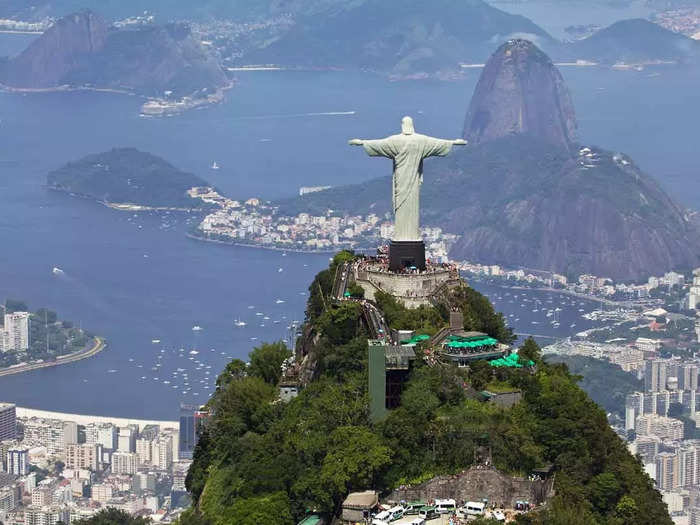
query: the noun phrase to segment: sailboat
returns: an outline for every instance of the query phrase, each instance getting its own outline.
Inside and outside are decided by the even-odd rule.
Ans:
[[[214,161],[211,166],[211,169],[214,170],[219,170],[220,168],[220,167],[216,161]]]
[[[243,327],[246,326],[246,323],[238,318],[234,321],[235,326],[239,327]]]

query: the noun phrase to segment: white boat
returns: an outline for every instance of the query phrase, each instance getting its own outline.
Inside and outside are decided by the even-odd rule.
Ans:
[[[211,166],[211,169],[214,170],[219,170],[220,168],[220,167],[216,161],[214,161]]]
[[[157,344],[161,342],[161,340],[157,339],[152,339],[152,341],[150,341],[154,344]]]
[[[285,301],[281,299],[277,299],[275,302],[277,303],[275,304],[281,304],[285,302]]]
[[[61,269],[58,267],[53,267],[52,272],[55,275],[63,275],[65,272]]]
[[[234,323],[236,327],[242,327],[246,326],[247,323],[239,319],[236,319]],[[212,351],[214,351],[213,348]]]
[[[193,325],[192,331],[200,331],[203,329],[200,326],[196,325],[194,327]]]
[[[283,271],[283,269],[282,268],[278,268],[278,273],[284,272]]]
[[[188,353],[191,355],[197,355],[199,352],[195,350],[192,350]]]

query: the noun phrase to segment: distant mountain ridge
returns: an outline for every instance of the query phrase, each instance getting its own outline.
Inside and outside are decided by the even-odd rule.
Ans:
[[[102,18],[88,9],[60,19],[40,37],[31,43],[25,51],[0,66],[0,83],[18,89],[45,89],[63,86],[80,87],[84,86],[125,90],[148,96],[162,96],[166,90],[178,96],[190,95],[198,91],[214,90],[227,84],[226,78],[216,59],[208,54],[192,36],[187,26],[174,24],[127,30],[111,29]]]
[[[634,63],[653,61],[696,61],[700,55],[700,43],[679,33],[675,33],[645,19],[631,19],[617,22],[608,27],[604,28],[587,38],[562,47],[559,56],[563,59],[587,59],[612,64],[617,62]]]
[[[510,14],[495,8],[480,0],[434,0],[429,3],[419,0],[363,0],[351,8],[339,9],[311,16],[299,17],[295,26],[279,40],[244,56],[241,60],[251,63],[271,61],[282,65],[312,67],[351,67],[407,74],[419,72],[432,72],[444,68],[453,68],[461,62],[485,61],[491,51],[495,41],[501,41],[511,35],[524,34],[546,46],[555,42],[546,32],[525,17]]]
[[[426,161],[421,203],[424,223],[461,236],[449,254],[453,259],[555,271],[573,276],[588,273],[623,280],[637,280],[672,269],[689,269],[700,264],[700,229],[689,213],[670,198],[654,179],[642,172],[629,157],[594,147],[581,146],[554,121],[567,105],[564,86],[544,90],[548,98],[531,89],[521,89],[522,76],[534,75],[525,85],[550,87],[558,83],[556,70],[531,43],[514,40],[500,47],[487,64],[479,84],[490,85],[490,76],[515,80],[500,86],[495,98],[477,88],[471,106],[492,114],[517,115],[520,107],[535,109],[526,119],[534,125],[513,127],[511,119],[496,120],[492,133],[480,134],[475,144],[454,153],[445,162]],[[293,214],[302,211],[323,215],[328,209],[355,214],[390,213],[391,177],[383,177],[361,184],[333,189],[278,202],[280,213]],[[565,113],[571,124],[576,123],[573,109]],[[465,135],[470,138],[472,129],[468,115]]]

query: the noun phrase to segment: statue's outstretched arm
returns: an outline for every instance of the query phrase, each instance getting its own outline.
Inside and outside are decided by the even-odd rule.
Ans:
[[[454,145],[467,145],[467,141],[463,139],[455,139],[457,140],[453,140],[452,143]]]
[[[348,141],[349,146],[350,145],[357,146],[362,146],[364,142],[362,139],[352,139]]]

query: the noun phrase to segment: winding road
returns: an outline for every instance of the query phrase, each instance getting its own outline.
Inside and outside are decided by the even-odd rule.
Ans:
[[[9,375],[26,372],[37,369],[61,365],[74,362],[96,355],[106,347],[106,343],[104,339],[100,337],[95,337],[91,346],[78,352],[61,356],[53,361],[49,361],[36,363],[29,363],[0,370],[0,376],[4,376]]]

